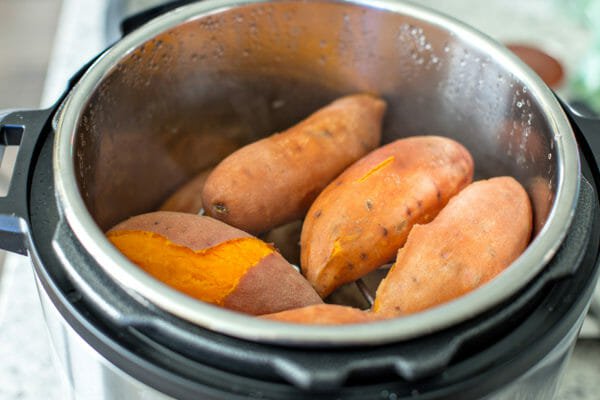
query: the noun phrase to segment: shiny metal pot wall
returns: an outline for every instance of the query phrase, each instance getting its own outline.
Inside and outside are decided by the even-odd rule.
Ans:
[[[228,0],[203,2],[183,7],[151,21],[116,44],[93,65],[70,94],[57,118],[57,139],[54,158],[55,179],[61,205],[72,230],[107,273],[142,301],[148,300],[181,317],[214,330],[254,340],[303,344],[348,344],[381,343],[417,336],[468,319],[511,295],[541,271],[561,243],[571,220],[578,191],[579,163],[572,129],[554,96],[532,72],[505,49],[455,21],[415,6],[392,1],[310,1],[244,2]],[[497,279],[461,299],[413,316],[367,326],[335,327],[306,327],[299,333],[293,326],[258,320],[195,301],[154,280],[128,261],[104,238],[103,231],[128,216],[153,210],[167,194],[195,172],[210,165],[235,148],[286,127],[339,95],[363,91],[381,94],[389,104],[384,126],[384,142],[411,135],[432,134],[449,136],[463,143],[473,153],[478,178],[512,174],[527,188],[534,206],[536,237],[526,252]]]

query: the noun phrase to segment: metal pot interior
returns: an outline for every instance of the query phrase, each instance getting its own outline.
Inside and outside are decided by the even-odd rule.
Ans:
[[[247,3],[228,1],[210,1],[187,6],[156,19],[116,44],[87,73],[67,101],[59,119],[55,166],[59,196],[70,224],[86,248],[112,276],[133,291],[184,318],[219,331],[252,339],[292,343],[376,343],[411,337],[466,319],[510,294],[540,271],[559,245],[570,222],[577,194],[578,158],[571,128],[554,97],[538,78],[506,50],[461,24],[416,6],[395,2],[290,1]],[[474,156],[477,179],[503,175],[515,176],[526,188],[533,202],[536,238],[526,253],[506,271],[523,269],[487,285],[464,298],[411,317],[379,323],[390,334],[348,326],[341,337],[337,328],[310,327],[303,339],[281,324],[253,320],[191,300],[138,271],[103,238],[102,232],[129,216],[152,211],[181,183],[243,145],[286,128],[338,96],[358,92],[378,93],[389,103],[384,123],[384,143],[412,135],[434,134],[452,137],[466,146]]]

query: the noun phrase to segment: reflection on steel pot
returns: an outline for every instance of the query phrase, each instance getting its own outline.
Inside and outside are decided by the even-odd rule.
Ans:
[[[2,130],[22,137],[15,184],[0,206],[3,215],[4,247],[31,254],[41,287],[50,318],[60,318],[54,338],[65,337],[72,349],[82,346],[68,337],[79,337],[118,373],[99,376],[120,381],[128,398],[144,396],[135,385],[145,385],[173,397],[358,398],[482,398],[550,398],[590,300],[597,274],[597,256],[600,230],[596,186],[599,175],[593,150],[600,147],[592,133],[598,124],[566,111],[542,81],[509,51],[460,23],[416,6],[393,1],[311,1],[246,2],[219,0],[191,4],[168,12],[144,24],[111,47],[88,68],[56,110],[10,114],[1,122]],[[215,163],[232,149],[286,127],[340,95],[358,92],[376,92],[390,105],[384,125],[384,143],[409,135],[432,134],[452,137],[465,145],[474,156],[477,178],[511,174],[523,184],[533,201],[536,236],[524,254],[494,280],[460,299],[412,316],[370,324],[341,327],[297,326],[252,318],[193,300],[146,275],[111,246],[102,233],[123,218],[155,209],[174,188],[195,173]]]

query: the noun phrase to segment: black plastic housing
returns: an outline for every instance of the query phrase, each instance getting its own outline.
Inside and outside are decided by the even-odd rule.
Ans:
[[[114,365],[138,380],[176,398],[231,398],[251,396],[258,393],[267,398],[380,398],[382,392],[393,393],[399,398],[449,398],[476,399],[492,393],[520,377],[554,348],[584,315],[597,278],[600,228],[595,182],[599,174],[588,147],[581,148],[584,162],[580,197],[576,217],[568,236],[548,268],[520,293],[481,316],[449,329],[415,340],[382,346],[340,349],[299,349],[254,343],[211,332],[172,316],[145,302],[136,300],[108,278],[83,249],[61,216],[55,201],[51,161],[53,132],[44,133],[39,155],[33,159],[28,206],[33,248],[31,254],[37,274],[44,288],[68,324],[97,351]],[[66,277],[65,263],[81,277],[76,286]]]

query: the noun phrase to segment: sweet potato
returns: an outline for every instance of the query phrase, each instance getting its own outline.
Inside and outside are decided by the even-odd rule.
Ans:
[[[180,187],[164,201],[160,208],[161,211],[171,211],[198,214],[203,207],[201,194],[208,175],[212,172],[212,168],[210,168],[202,171],[186,183]]]
[[[323,188],[349,165],[379,145],[382,119],[386,106],[383,100],[365,94],[344,97],[319,110],[300,123],[281,133],[270,136],[241,148],[222,161],[209,176],[203,189],[202,200],[207,214],[245,231],[258,234],[303,217],[311,204]]]
[[[329,304],[320,304],[318,305],[312,305],[304,307],[261,316],[261,318],[283,322],[302,324],[310,324],[333,325],[362,323],[373,322],[377,320],[377,316],[369,312],[355,308],[346,306]]]
[[[500,177],[473,183],[455,196],[433,221],[426,225],[418,225],[413,228],[404,247],[398,253],[395,264],[377,290],[373,311],[379,315],[389,317],[414,313],[454,299],[488,282],[512,263],[525,249],[530,239],[532,228],[532,212],[528,195],[520,184],[512,177]]]
[[[209,217],[173,212],[155,212],[130,218],[111,229],[107,234],[108,238],[124,255],[151,275],[172,287],[194,298],[230,309],[256,315],[276,312],[322,302],[308,282],[269,245],[248,234]]]
[[[306,217],[301,234],[301,265],[304,274],[322,297],[329,295],[333,290],[345,283],[351,282],[393,259],[399,248],[404,244],[410,230],[414,224],[428,222],[438,213],[451,197],[471,182],[473,173],[473,161],[471,155],[462,145],[448,138],[432,136],[422,136],[397,140],[374,151],[351,166],[330,184],[313,203]]]

